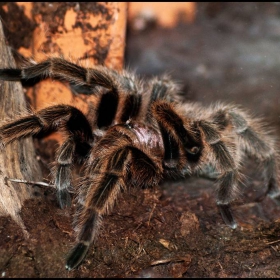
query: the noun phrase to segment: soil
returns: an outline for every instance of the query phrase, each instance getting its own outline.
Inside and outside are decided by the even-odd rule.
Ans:
[[[178,181],[165,181],[156,189],[132,189],[122,194],[111,214],[104,217],[101,232],[96,242],[91,248],[85,260],[79,268],[69,272],[64,269],[65,259],[74,242],[74,236],[71,223],[75,209],[75,204],[70,209],[62,210],[58,208],[55,192],[52,188],[34,189],[38,197],[25,202],[21,214],[30,238],[25,238],[20,228],[8,217],[0,217],[0,272],[2,277],[144,277],[237,277],[280,277],[280,207],[276,202],[267,197],[260,202],[255,201],[266,190],[260,171],[254,161],[249,159],[243,169],[246,179],[240,187],[241,195],[232,205],[233,212],[239,226],[234,230],[225,225],[216,207],[213,181],[202,178],[188,178]],[[198,10],[195,22],[191,24],[181,24],[171,29],[164,29],[148,22],[144,30],[128,30],[126,54],[126,66],[147,78],[167,72],[176,80],[180,81],[184,90],[185,101],[200,102],[206,106],[213,102],[220,101],[240,104],[256,115],[264,116],[275,130],[276,135],[280,137],[279,101],[280,103],[280,6],[278,2],[256,3],[198,3]],[[39,139],[35,143],[46,180],[50,180],[49,173],[57,143]]]

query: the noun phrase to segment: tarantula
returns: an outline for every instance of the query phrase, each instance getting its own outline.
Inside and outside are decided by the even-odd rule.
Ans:
[[[265,193],[274,198],[279,197],[278,178],[278,165],[277,144],[275,139],[260,120],[251,117],[245,110],[233,105],[218,104],[205,108],[197,104],[180,102],[178,86],[167,77],[155,78],[145,84],[134,75],[125,71],[118,72],[99,65],[88,69],[61,58],[50,58],[40,63],[33,63],[20,69],[0,69],[0,80],[28,82],[50,78],[67,82],[75,93],[84,94],[95,94],[98,100],[93,118],[89,119],[78,109],[72,106],[62,104],[49,107],[3,124],[0,128],[0,141],[3,146],[19,138],[36,135],[42,132],[56,130],[65,132],[65,140],[57,152],[54,182],[57,188],[58,201],[61,208],[71,205],[69,190],[71,183],[71,170],[73,163],[77,160],[81,161],[84,167],[83,176],[78,186],[77,207],[75,222],[75,228],[77,235],[77,242],[67,259],[66,268],[70,270],[78,266],[85,257],[90,245],[95,241],[101,222],[101,216],[109,212],[121,191],[129,186],[148,187],[157,185],[163,178],[170,177],[174,178],[206,173],[210,170],[216,174],[216,185],[217,205],[226,224],[232,228],[236,228],[237,224],[231,213],[230,204],[238,195],[238,184],[241,178],[240,168],[244,156],[253,156],[262,163],[267,185]]]

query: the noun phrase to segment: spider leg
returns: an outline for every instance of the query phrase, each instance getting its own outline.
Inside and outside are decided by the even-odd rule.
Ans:
[[[166,75],[162,76],[164,77],[157,77],[151,80],[149,84],[150,84],[150,98],[149,105],[151,105],[154,101],[159,100],[164,100],[172,102],[175,101],[181,101],[182,96],[180,96],[179,91],[180,93],[180,88],[177,84],[170,80],[170,78]]]
[[[262,197],[268,194],[271,198],[280,199],[280,191],[278,183],[278,155],[274,138],[270,135],[268,130],[264,128],[261,122],[249,118],[244,116],[241,111],[240,113],[231,111],[229,114],[232,122],[234,126],[240,142],[243,148],[247,154],[256,158],[261,162],[264,168],[264,174],[267,184],[267,189],[265,193]],[[246,119],[250,120],[250,122],[246,120]],[[261,201],[261,198],[257,199]]]
[[[48,132],[58,130],[64,130],[68,136],[66,140],[61,146],[57,155],[57,163],[55,169],[55,184],[58,190],[58,200],[61,208],[62,208],[70,204],[70,197],[68,191],[70,184],[71,165],[72,165],[75,155],[81,153],[82,148],[89,145],[94,139],[92,133],[90,125],[81,111],[74,107],[66,105],[57,105],[43,109],[34,114],[23,117],[17,120],[5,124],[0,127],[0,144],[5,145],[19,138],[36,135],[40,133]]]
[[[176,111],[174,107],[171,103],[161,100],[157,100],[151,108],[152,115],[157,121],[163,141],[164,148],[163,165],[165,169],[165,172],[168,177],[186,176],[186,172],[190,172],[191,166],[196,166],[201,161],[202,143],[198,136],[199,132],[198,127],[188,124],[190,129],[186,129],[183,119]],[[188,170],[186,170],[186,166],[188,166]]]
[[[64,129],[67,133],[67,131],[72,133],[76,136],[82,138],[86,141],[93,139],[91,128],[86,118],[83,113],[76,108],[72,106],[66,105],[57,105],[48,107],[37,112],[26,116],[21,117],[17,120],[8,122],[0,127],[0,136],[1,144],[5,145],[17,139],[35,135],[52,131],[55,131],[59,129]]]
[[[97,66],[94,68],[85,68],[79,65],[58,57],[53,57],[39,63],[33,61],[25,65],[22,69],[18,68],[8,68],[0,69],[0,80],[15,81],[20,81],[24,84],[33,85],[44,79],[50,78],[70,83],[71,90],[75,93],[92,94],[96,93],[97,89],[96,86],[100,86],[115,92],[117,92],[120,87],[125,86],[130,88],[136,86],[129,81],[135,78],[124,72],[122,75],[115,71],[101,66]]]
[[[75,144],[75,143],[71,137],[69,137],[60,147],[58,153],[57,160],[56,158],[57,164],[55,168],[55,186],[57,186],[57,198],[60,205],[60,209],[71,205],[71,199],[70,195],[68,191],[71,185],[71,166],[74,160]]]
[[[78,141],[81,140],[71,136],[70,135],[60,147],[57,153],[56,160],[56,164],[53,171],[55,179],[55,183],[54,183],[57,188],[57,198],[61,209],[71,205],[71,197],[68,191],[71,186],[71,171],[72,165],[77,156],[80,161],[85,161],[89,153],[91,146],[87,143],[82,143]]]
[[[279,199],[280,192],[278,182],[278,168],[277,164],[278,158],[276,147],[275,148],[276,144],[273,137],[268,134],[270,133],[264,134],[264,129],[261,124],[256,122],[252,121],[252,124],[246,122],[242,116],[235,113],[231,113],[234,122],[240,124],[238,128],[238,134],[245,149],[248,154],[254,156],[260,161],[264,168],[264,174],[267,184],[267,189],[264,195],[268,195],[272,198]]]
[[[127,166],[129,167],[124,172],[125,182],[130,185],[141,188],[145,188],[154,186],[158,184],[161,177],[161,168],[147,155],[138,149],[133,147],[129,147],[129,151],[130,161]]]
[[[0,80],[18,81],[22,81],[20,80],[26,81],[30,79],[38,79],[40,80],[48,78],[60,79],[65,81],[72,82],[83,85],[87,85],[86,81],[86,77],[87,71],[86,69],[73,63],[67,61],[61,58],[51,58],[39,63],[33,63],[21,69],[17,68],[11,69],[13,68],[5,68],[0,70]]]
[[[152,186],[159,182],[160,176],[159,171],[153,161],[144,153],[131,145],[133,144],[125,137],[121,137],[121,135],[112,133],[102,139],[98,143],[94,148],[93,154],[96,158],[87,164],[88,167],[86,171],[87,177],[82,180],[78,200],[79,211],[76,220],[77,225],[76,229],[78,233],[77,238],[77,243],[67,259],[66,265],[66,269],[70,270],[78,266],[84,258],[90,246],[96,239],[100,225],[102,216],[111,210],[121,190],[130,185],[140,186]],[[106,150],[106,144],[109,145]]]
[[[116,138],[114,136],[110,139],[102,138],[100,142],[93,148],[92,152],[94,158],[89,157],[89,161],[87,164],[87,168],[85,171],[86,176],[80,183],[79,193],[77,206],[76,229],[78,233],[77,238],[77,245],[75,246],[67,259],[66,265],[66,269],[70,270],[78,266],[84,258],[91,244],[97,236],[101,221],[101,216],[105,213],[112,207],[117,196],[122,188],[124,188],[123,171],[127,157],[128,151],[126,147],[126,141],[123,142],[124,147],[122,148],[117,148],[114,144],[122,142],[120,138]],[[112,151],[106,147],[106,140],[108,141],[108,145],[113,147]]]
[[[219,170],[220,175],[217,179],[217,205],[220,211],[222,217],[225,223],[232,228],[236,228],[237,224],[234,219],[230,207],[230,203],[235,197],[237,193],[238,189],[239,174],[238,169],[238,162],[236,162],[232,156],[234,153],[235,148],[233,144],[230,145],[221,139],[221,136],[216,126],[211,123],[207,121],[201,120],[198,125],[204,138],[212,153],[214,157],[213,162],[217,161],[216,169]]]

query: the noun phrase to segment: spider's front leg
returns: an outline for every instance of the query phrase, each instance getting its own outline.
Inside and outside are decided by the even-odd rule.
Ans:
[[[45,79],[49,78],[69,83],[72,92],[86,94],[95,94],[97,91],[97,86],[103,87],[116,93],[120,84],[114,80],[117,79],[123,80],[117,73],[117,72],[101,66],[97,66],[94,68],[85,68],[77,64],[71,62],[59,57],[53,57],[39,63],[32,61],[29,63],[25,63],[25,65],[22,69],[16,68],[10,68],[0,69],[0,80],[9,81],[21,81],[23,85],[32,86]]]
[[[57,157],[57,162],[54,173],[55,173],[55,184],[58,190],[58,199],[61,209],[70,204],[70,196],[67,189],[70,187],[71,167],[75,156],[79,156],[82,151],[89,150],[90,144],[94,139],[91,128],[86,118],[81,111],[74,107],[66,105],[55,105],[57,106],[48,107],[37,112],[20,118],[18,120],[9,122],[0,127],[0,144],[3,146],[17,139],[35,135],[41,133],[59,130],[66,132],[67,138],[60,148]]]
[[[96,240],[101,220],[102,215],[107,214],[112,208],[121,190],[126,188],[131,185],[139,187],[144,186],[146,187],[155,185],[160,181],[162,171],[148,155],[136,147],[128,136],[113,130],[114,129],[101,139],[93,149],[87,165],[84,178],[79,189],[77,214],[76,221],[77,243],[68,257],[66,265],[66,269],[71,270],[79,265],[83,260],[91,244]]]

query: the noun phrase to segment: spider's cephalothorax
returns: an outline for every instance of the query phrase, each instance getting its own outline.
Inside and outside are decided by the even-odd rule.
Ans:
[[[237,225],[231,213],[229,204],[236,197],[241,176],[240,167],[244,156],[253,156],[262,163],[267,185],[266,193],[272,197],[278,197],[278,159],[276,141],[261,122],[236,106],[217,104],[206,109],[196,104],[184,103],[180,101],[177,86],[166,77],[151,80],[146,83],[140,82],[135,76],[124,71],[120,73],[101,66],[87,69],[60,58],[51,58],[38,64],[34,62],[22,69],[0,69],[0,80],[30,82],[50,78],[68,82],[72,90],[76,93],[97,95],[97,101],[94,117],[88,118],[77,108],[67,105],[55,105],[4,124],[0,127],[0,139],[2,146],[19,138],[53,130],[63,131],[66,136],[57,154],[54,179],[58,195],[58,201],[61,207],[69,205],[71,201],[68,191],[71,184],[71,166],[78,158],[84,166],[84,174],[78,187],[76,225],[77,243],[67,260],[66,268],[70,270],[79,265],[84,258],[89,247],[96,239],[102,215],[110,211],[121,190],[131,186],[147,187],[156,185],[164,178],[207,173],[210,177],[215,173],[217,188],[217,205],[226,224],[235,229]]]

